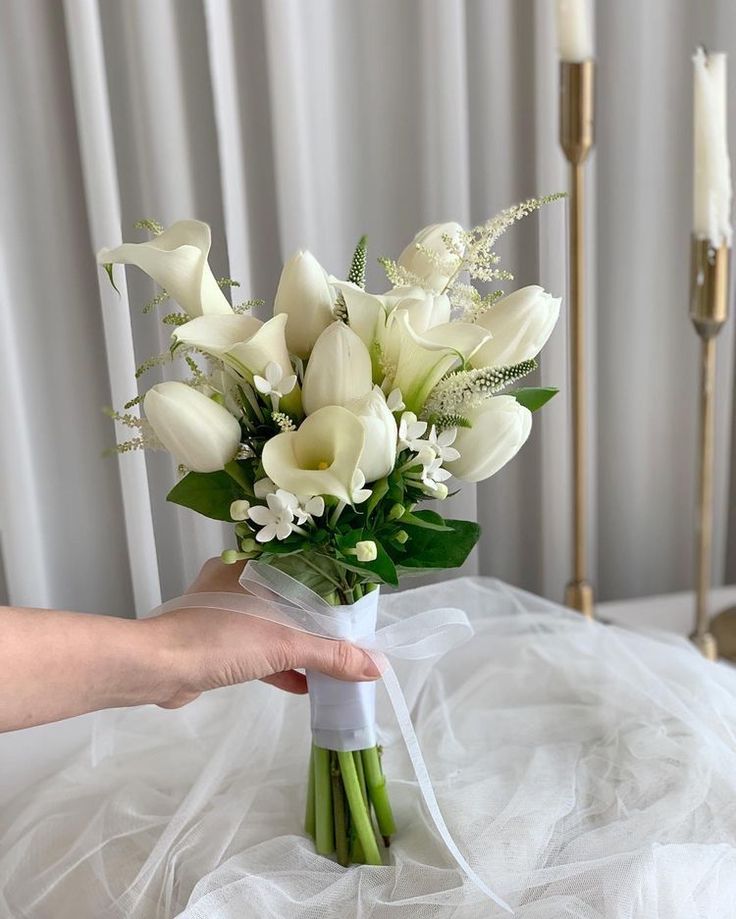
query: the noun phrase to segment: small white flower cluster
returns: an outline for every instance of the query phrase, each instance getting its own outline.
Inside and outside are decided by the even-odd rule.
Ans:
[[[416,456],[407,462],[408,469],[420,463],[422,468],[418,476],[427,493],[441,500],[447,497],[448,489],[444,483],[452,474],[442,466],[444,462],[451,462],[460,458],[460,453],[453,445],[457,435],[457,429],[453,427],[438,433],[433,424],[427,435],[428,423],[417,419],[413,412],[404,412],[400,419],[398,439],[398,450],[410,450]]]
[[[255,534],[256,540],[261,543],[270,542],[275,538],[281,542],[294,532],[305,535],[304,525],[314,523],[313,518],[321,516],[325,509],[325,502],[321,496],[309,497],[299,497],[283,489],[277,488],[271,480],[266,478],[255,483],[254,490],[257,498],[265,498],[266,505],[252,505],[246,500],[233,501],[230,508],[231,518],[235,521],[251,521],[261,528]]]

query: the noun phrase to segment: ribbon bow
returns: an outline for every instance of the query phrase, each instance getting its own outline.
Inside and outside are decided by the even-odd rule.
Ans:
[[[420,791],[435,827],[453,858],[465,874],[482,893],[507,912],[512,913],[511,907],[491,890],[468,863],[455,842],[441,813],[401,686],[387,656],[410,660],[421,660],[439,656],[467,640],[474,632],[465,612],[455,608],[439,608],[424,611],[375,630],[375,610],[360,602],[350,607],[340,607],[340,617],[335,617],[335,609],[316,593],[289,575],[263,562],[249,561],[239,581],[250,596],[219,592],[191,594],[171,600],[158,609],[157,613],[184,607],[205,607],[241,612],[331,640],[349,640],[369,654],[381,671],[383,681],[416,776]],[[253,604],[252,597],[257,597],[261,602]]]

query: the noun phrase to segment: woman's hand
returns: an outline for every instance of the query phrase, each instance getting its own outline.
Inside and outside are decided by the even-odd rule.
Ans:
[[[306,679],[295,668],[311,668],[340,679],[356,681],[376,679],[380,674],[368,654],[348,643],[324,639],[244,614],[197,607],[177,610],[150,619],[132,620],[64,611],[0,607],[0,731],[19,729],[106,708],[154,703],[169,708],[182,706],[207,690],[259,678],[296,694],[306,692]],[[211,559],[203,568],[189,592],[241,590],[237,580],[242,568]]]
[[[157,703],[165,707],[177,707],[190,701],[203,691],[256,679],[263,680],[289,692],[303,693],[307,691],[306,678],[294,668],[310,668],[343,680],[362,681],[376,679],[380,674],[370,657],[350,643],[324,639],[265,620],[235,612],[204,608],[188,608],[170,612],[146,622],[158,636],[155,640],[168,650],[169,666],[180,686],[171,697]],[[209,559],[187,593],[212,592],[242,592],[238,579],[244,567],[240,564],[226,566],[218,559]]]

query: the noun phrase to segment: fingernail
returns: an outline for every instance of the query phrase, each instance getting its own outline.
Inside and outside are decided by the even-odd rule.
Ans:
[[[365,662],[361,675],[365,680],[375,680],[381,676],[381,671],[373,659],[369,655],[364,652]]]

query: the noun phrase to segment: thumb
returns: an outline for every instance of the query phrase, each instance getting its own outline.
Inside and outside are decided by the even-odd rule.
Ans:
[[[335,678],[348,681],[366,681],[378,679],[381,674],[378,667],[367,653],[349,642],[324,639],[310,635],[302,635],[294,650],[297,658],[293,666],[314,670]]]

